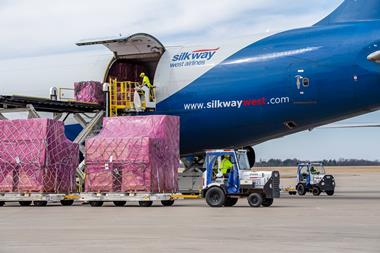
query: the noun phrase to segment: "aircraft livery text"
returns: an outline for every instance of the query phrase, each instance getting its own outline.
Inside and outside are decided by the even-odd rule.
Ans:
[[[184,52],[174,55],[171,60],[170,67],[173,68],[186,67],[198,65],[204,65],[213,58],[219,49],[220,48],[216,48],[214,49],[204,49],[196,50],[188,52]]]

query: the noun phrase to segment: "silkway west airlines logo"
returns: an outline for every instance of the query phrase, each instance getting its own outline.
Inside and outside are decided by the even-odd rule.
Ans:
[[[200,65],[204,65],[214,57],[217,52],[220,48],[217,48],[213,49],[206,49],[196,50],[189,52],[183,52],[179,54],[174,55],[171,61],[170,66],[172,68],[186,67]]]

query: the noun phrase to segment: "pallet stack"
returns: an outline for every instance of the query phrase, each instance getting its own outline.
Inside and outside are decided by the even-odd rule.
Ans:
[[[27,120],[6,120],[0,121],[0,192],[27,192],[50,193],[66,193],[75,192],[76,188],[75,179],[75,174],[79,159],[79,146],[73,143],[66,138],[64,134],[64,127],[63,122],[46,119],[29,119]]]
[[[158,116],[141,116],[125,117],[105,118],[103,124],[103,128],[100,134],[86,141],[86,169],[85,192],[140,192],[163,193],[178,192],[178,186],[177,176],[179,165],[179,118],[168,116]]]
[[[105,103],[105,96],[103,92],[103,90],[102,83],[94,81],[84,81],[82,82],[78,82],[74,83],[74,94],[75,100],[79,102],[90,103],[94,103],[102,105]]]

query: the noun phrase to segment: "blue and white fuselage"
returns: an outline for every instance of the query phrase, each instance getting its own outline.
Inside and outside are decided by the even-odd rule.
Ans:
[[[144,34],[124,39],[82,43],[83,45],[103,44],[114,52],[110,65],[109,58],[96,58],[97,65],[82,64],[68,80],[69,73],[50,74],[68,82],[82,80],[94,80],[107,82],[108,72],[112,65],[125,55],[140,57],[137,53],[146,52],[157,61],[147,61],[150,65],[150,76],[154,76],[153,82],[157,89],[157,109],[155,113],[161,114],[178,115],[181,119],[181,151],[183,155],[219,148],[239,148],[260,143],[265,141],[376,110],[380,108],[380,60],[376,56],[380,49],[380,0],[347,0],[334,13],[314,26],[300,29],[227,43],[222,43],[185,47],[164,47],[152,37]],[[372,54],[376,55],[375,60],[366,59]],[[101,70],[107,69],[104,77]]]
[[[155,83],[161,90],[157,111],[164,114],[181,115],[182,153],[190,153],[210,148],[241,147],[252,145],[299,131],[310,129],[328,123],[377,110],[380,105],[380,63],[367,60],[367,55],[380,50],[380,20],[354,21],[331,23],[321,23],[309,28],[299,29],[277,34],[252,42],[243,42],[239,45],[235,44],[225,45],[217,44],[206,47],[174,48],[165,52],[157,68]],[[362,1],[373,7],[380,17],[380,1]],[[204,51],[204,57],[195,58],[194,54]],[[350,0],[343,3],[350,6]]]

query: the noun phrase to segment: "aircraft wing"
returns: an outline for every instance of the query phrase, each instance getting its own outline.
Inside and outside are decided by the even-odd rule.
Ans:
[[[380,123],[359,123],[355,124],[356,123],[352,124],[334,124],[326,125],[318,128],[321,129],[331,129],[336,128],[334,129],[341,128],[375,128],[380,127]]]

